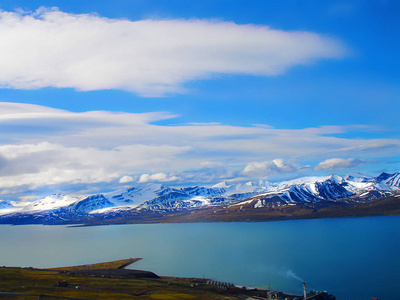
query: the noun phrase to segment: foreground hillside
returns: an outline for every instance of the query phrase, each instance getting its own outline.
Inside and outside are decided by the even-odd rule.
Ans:
[[[175,300],[188,299],[240,299],[236,297],[228,297],[223,294],[215,291],[210,287],[206,289],[195,289],[191,287],[193,279],[165,277],[161,278],[130,278],[127,277],[119,278],[102,275],[96,276],[91,273],[86,276],[85,273],[80,274],[63,271],[63,268],[57,271],[53,270],[26,268],[6,268],[0,268],[0,299],[22,299],[26,300],[31,299],[52,299],[56,298],[65,299],[167,299]]]
[[[0,223],[7,224],[85,224],[89,225],[125,223],[176,222],[244,221],[264,221],[309,218],[320,218],[387,215],[399,214],[400,197],[400,172],[391,174],[383,173],[375,177],[354,173],[342,177],[335,175],[323,177],[307,177],[275,183],[269,183],[264,181],[233,184],[220,183],[211,187],[203,187],[197,186],[176,188],[154,183],[139,184],[123,189],[118,189],[112,192],[83,197],[56,194],[30,202],[18,203],[0,200]]]
[[[300,295],[292,295],[277,291],[236,286],[230,283],[216,281],[202,278],[160,277],[150,271],[131,270],[124,268],[140,259],[129,259],[93,264],[49,269],[17,268],[4,267],[0,268],[0,298],[5,299],[40,299],[51,298],[84,300],[95,299],[159,299],[174,300],[195,299],[211,300],[216,299],[235,300],[246,299],[300,299]],[[307,298],[311,299],[334,300],[336,297],[325,292],[308,291]]]

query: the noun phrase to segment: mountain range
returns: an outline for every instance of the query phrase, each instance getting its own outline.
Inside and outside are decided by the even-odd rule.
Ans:
[[[5,224],[106,224],[130,222],[164,221],[171,216],[179,216],[186,215],[185,220],[190,221],[189,213],[198,216],[217,215],[222,210],[226,215],[246,211],[243,215],[243,221],[252,220],[251,216],[257,214],[258,220],[262,220],[262,213],[285,208],[309,208],[315,211],[324,207],[335,205],[351,207],[358,205],[363,205],[389,197],[394,197],[400,204],[400,171],[392,174],[384,173],[374,177],[357,173],[348,174],[343,177],[336,175],[321,177],[305,177],[293,180],[274,183],[263,181],[230,184],[225,181],[210,187],[193,186],[176,188],[157,183],[138,183],[128,188],[120,189],[108,193],[85,196],[78,196],[55,194],[34,201],[19,203],[0,199],[0,223]],[[233,220],[242,220],[236,216]],[[296,215],[293,211],[289,214]],[[202,221],[201,217],[196,221]]]

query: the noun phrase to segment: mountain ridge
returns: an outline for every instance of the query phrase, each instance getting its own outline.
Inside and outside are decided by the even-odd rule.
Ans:
[[[306,177],[274,183],[270,183],[263,181],[231,184],[223,183],[217,184],[211,187],[191,186],[176,188],[157,183],[140,183],[125,189],[120,188],[112,192],[81,197],[77,197],[68,195],[54,194],[21,206],[14,206],[10,201],[0,200],[0,223],[7,224],[73,224],[90,222],[96,219],[107,219],[124,218],[124,216],[142,216],[150,213],[159,214],[172,214],[178,212],[192,212],[198,209],[244,207],[255,210],[263,208],[272,209],[290,206],[312,205],[329,206],[334,202],[354,204],[375,201],[386,197],[400,194],[400,172],[389,174],[384,172],[375,177],[356,173],[347,174],[343,177],[336,175],[313,177]]]

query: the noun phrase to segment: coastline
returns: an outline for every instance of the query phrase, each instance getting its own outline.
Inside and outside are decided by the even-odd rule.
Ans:
[[[301,299],[301,295],[290,294],[270,289],[250,288],[204,278],[165,276],[159,276],[149,271],[129,269],[124,269],[142,258],[131,258],[122,260],[92,264],[67,267],[47,268],[43,269],[28,267],[0,267],[0,274],[0,295],[7,296],[36,296],[40,299],[44,297],[68,299],[78,299],[82,300],[91,299],[135,299],[139,297],[146,299],[223,299],[228,300],[251,299]],[[335,296],[323,292],[309,291],[308,297],[316,297],[323,300],[336,300]],[[304,295],[306,292],[304,283]]]
[[[398,197],[389,197],[372,202],[368,202],[350,205],[334,202],[329,205],[320,206],[316,205],[311,206],[305,205],[288,206],[275,209],[268,208],[242,209],[227,207],[217,209],[213,208],[167,213],[144,213],[140,215],[137,214],[133,216],[127,215],[120,218],[114,218],[99,220],[95,218],[83,224],[64,224],[72,227],[125,224],[143,224],[186,223],[209,223],[232,222],[269,222],[293,220],[320,219],[343,218],[352,218],[382,216],[400,215],[400,201]]]

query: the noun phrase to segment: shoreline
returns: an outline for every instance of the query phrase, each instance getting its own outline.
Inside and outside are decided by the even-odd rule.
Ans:
[[[211,279],[191,277],[159,276],[150,271],[146,271],[124,268],[142,259],[140,258],[131,258],[115,261],[67,267],[47,268],[17,267],[0,267],[0,275],[3,279],[0,283],[1,295],[9,295],[49,297],[68,299],[93,299],[93,291],[96,291],[96,299],[108,299],[118,289],[119,299],[135,299],[139,296],[148,299],[163,299],[167,297],[171,299],[229,299],[234,300],[245,299],[302,299],[302,295],[287,293],[270,289],[239,286],[232,283],[216,281]],[[335,300],[336,297],[325,292],[308,291],[307,297],[316,297],[323,300]],[[303,282],[305,296],[305,284]]]

